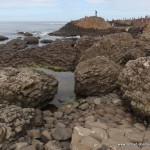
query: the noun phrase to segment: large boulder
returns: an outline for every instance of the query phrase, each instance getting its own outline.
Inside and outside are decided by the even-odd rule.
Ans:
[[[0,104],[0,143],[1,143],[5,144],[2,142],[11,140],[11,138],[19,136],[19,133],[25,133],[25,129],[31,125],[32,121],[33,117],[34,119],[34,114],[35,110],[32,108],[24,108],[18,107],[14,105],[10,105]]]
[[[122,61],[122,57],[123,57],[125,52],[133,47],[133,46],[132,42],[134,41],[132,36],[128,33],[115,33],[117,34],[112,34],[102,37],[97,37],[97,42],[96,42],[87,50],[81,55],[80,61],[82,61],[93,58],[97,56],[104,56],[120,64]]]
[[[113,91],[116,87],[116,81],[118,77],[120,70],[120,66],[113,61],[108,59],[103,56],[99,56],[92,59],[88,59],[87,61],[80,62],[76,68],[75,73],[75,91],[77,94],[86,96],[91,95],[98,95],[100,96],[108,93]]]
[[[8,38],[4,36],[1,36],[0,34],[0,41],[8,40],[10,38]]]
[[[131,108],[138,116],[143,118],[144,119],[148,119],[150,123],[150,57],[141,57],[137,59],[130,61],[125,65],[125,67],[120,74],[118,79],[118,83],[121,87],[122,92],[123,94],[124,102],[128,104]]]
[[[46,73],[34,70],[29,70],[19,71],[16,69],[7,67],[0,70],[0,87],[1,85],[0,92],[0,103],[3,104],[3,103],[8,104],[14,104],[18,106],[25,107],[42,107],[42,105],[46,105],[46,102],[48,102],[53,99],[57,91],[57,87],[58,83],[56,79],[53,76],[45,74]]]

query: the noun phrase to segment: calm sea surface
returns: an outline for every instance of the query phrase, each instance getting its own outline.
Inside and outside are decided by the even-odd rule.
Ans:
[[[9,38],[9,40],[14,39],[19,37],[23,37],[22,36],[17,34],[19,32],[29,32],[33,34],[33,35],[37,37],[41,37],[43,39],[50,39],[54,40],[59,37],[48,36],[47,34],[51,32],[55,31],[59,29],[67,23],[65,22],[0,22],[0,35],[1,35],[5,36]],[[3,43],[4,43],[4,42],[0,42]],[[8,41],[4,41],[6,42]]]

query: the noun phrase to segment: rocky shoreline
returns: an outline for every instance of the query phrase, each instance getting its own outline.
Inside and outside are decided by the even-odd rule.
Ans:
[[[113,28],[101,18],[101,22],[108,25],[107,29],[91,29],[85,28],[81,31],[75,24],[69,23],[58,31],[50,34],[75,35],[79,35],[82,37],[78,39],[71,38],[53,41],[45,41],[46,45],[41,47],[29,48],[28,44],[35,44],[38,40],[29,33],[25,32],[18,33],[26,36],[24,40],[18,39],[10,41],[8,43],[0,45],[0,83],[1,87],[0,92],[0,149],[3,150],[149,150],[150,146],[150,55],[150,46],[149,27],[145,28],[143,35],[136,31],[136,37],[119,27]],[[53,112],[49,109],[43,110],[43,106],[53,99],[56,94],[59,82],[54,77],[43,72],[35,70],[35,68],[48,68],[59,71],[63,71],[72,70],[75,74],[75,93],[83,98],[78,98],[74,101],[62,102],[61,106],[57,111]],[[110,32],[110,30],[117,30],[120,32]],[[99,34],[106,30],[107,34]],[[120,24],[125,28],[125,24]],[[83,25],[78,21],[79,25]]]

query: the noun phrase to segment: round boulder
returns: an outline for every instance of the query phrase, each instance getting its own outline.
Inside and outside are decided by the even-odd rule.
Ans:
[[[14,104],[18,106],[25,107],[37,107],[39,108],[47,104],[45,103],[48,102],[53,99],[57,91],[58,82],[57,81],[53,76],[45,74],[44,72],[34,70],[30,70],[18,71],[19,70],[12,68],[8,67],[0,70],[0,103],[3,104],[3,103],[8,104]]]
[[[80,95],[88,96],[90,95],[100,96],[108,93],[113,91],[116,87],[116,81],[118,77],[121,67],[113,61],[108,59],[103,56],[98,56],[92,59],[88,59],[87,61],[80,62],[76,68],[75,73],[75,92]]]
[[[150,57],[141,57],[134,60],[132,60],[128,62],[125,66],[125,67],[120,74],[118,78],[118,83],[121,87],[122,92],[123,94],[124,102],[130,106],[131,106],[131,109],[140,117],[147,120],[149,117],[150,119]]]

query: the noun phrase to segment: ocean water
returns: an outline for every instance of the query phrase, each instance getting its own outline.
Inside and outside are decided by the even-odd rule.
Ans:
[[[29,32],[33,34],[34,36],[39,37],[42,39],[47,39],[56,40],[54,39],[59,38],[61,37],[50,36],[46,35],[49,33],[55,31],[59,29],[67,23],[65,22],[0,22],[0,35],[1,35],[5,36],[9,38],[9,40],[8,40],[0,43],[5,43],[9,41],[10,40],[15,39],[19,37],[23,37],[23,36],[16,33],[21,32]]]

